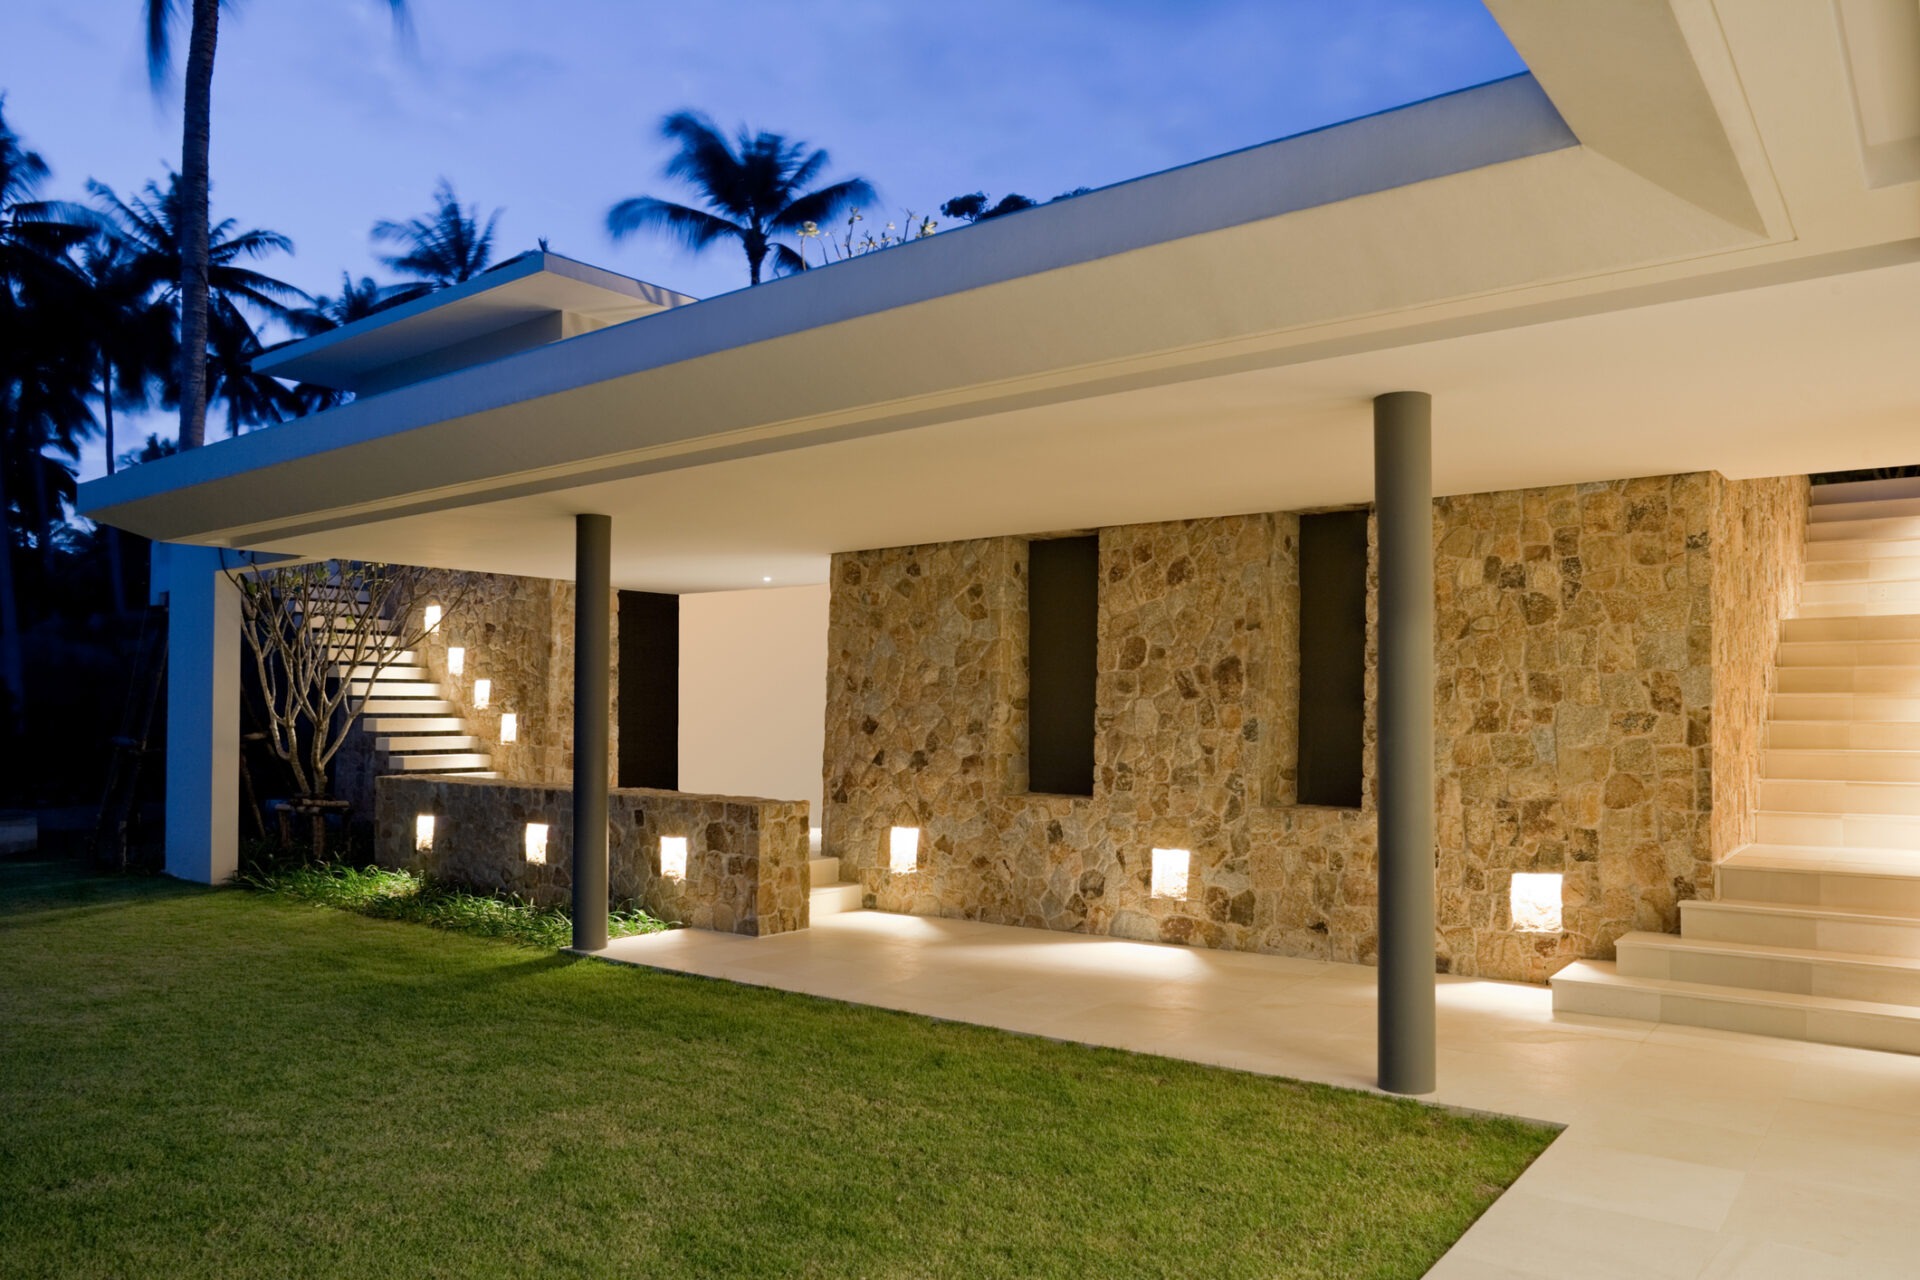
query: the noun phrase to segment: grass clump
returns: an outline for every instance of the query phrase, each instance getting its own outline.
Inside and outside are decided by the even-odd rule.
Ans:
[[[545,949],[562,948],[571,944],[571,913],[566,907],[542,907],[515,896],[480,894],[414,873],[371,866],[359,868],[334,863],[312,864],[263,862],[242,873],[239,880],[244,886],[291,901],[340,909],[380,919],[408,922]],[[621,907],[609,912],[609,937],[622,937],[662,930],[669,926],[636,907]]]

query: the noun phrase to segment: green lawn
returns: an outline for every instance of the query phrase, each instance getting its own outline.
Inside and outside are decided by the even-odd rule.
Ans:
[[[0,863],[0,1274],[11,1276],[570,1276],[1062,1276],[1418,1277],[1552,1137],[1520,1122],[1462,1117],[1409,1103],[596,962],[234,890],[201,890],[164,881],[84,878],[49,864]]]

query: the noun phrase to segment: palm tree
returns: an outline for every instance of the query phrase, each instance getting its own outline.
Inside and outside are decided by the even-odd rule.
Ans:
[[[492,261],[492,244],[502,210],[495,208],[482,226],[477,205],[463,208],[448,180],[441,177],[433,193],[433,212],[401,222],[381,220],[372,227],[371,239],[400,246],[402,251],[379,259],[388,268],[411,277],[408,282],[393,289],[386,301],[398,302],[471,279],[485,271]]]
[[[37,189],[51,173],[43,158],[28,148],[6,122],[4,97],[0,97],[0,684],[15,731],[22,726],[24,681],[14,555],[21,536],[30,535],[44,554],[49,550],[49,529],[72,490],[72,469],[45,454],[49,446],[77,458],[79,441],[93,429],[81,342],[82,284],[67,254],[90,233],[64,205],[37,200]]]
[[[170,80],[174,28],[183,8],[190,12],[184,103],[180,188],[185,235],[179,256],[180,272],[176,279],[180,299],[181,343],[178,371],[181,449],[197,447],[204,442],[207,394],[206,369],[198,354],[208,349],[212,261],[209,219],[211,91],[220,11],[235,0],[143,0],[148,68],[156,94]],[[405,32],[407,16],[406,0],[386,0],[398,31]]]
[[[165,379],[178,360],[172,313],[150,277],[149,268],[111,222],[102,219],[95,234],[81,248],[78,265],[87,287],[87,337],[91,348],[108,474],[116,471],[116,409],[146,407],[154,387]]]
[[[342,271],[340,294],[315,296],[311,306],[291,312],[284,319],[301,337],[314,336],[370,316],[401,300],[397,295],[407,286],[380,284],[366,275],[356,280],[347,272]]]
[[[808,190],[830,163],[827,152],[777,134],[740,129],[730,142],[705,115],[684,110],[665,117],[661,134],[680,149],[664,169],[667,176],[698,188],[706,206],[705,210],[648,196],[628,197],[607,212],[608,231],[616,242],[641,229],[661,230],[696,251],[725,239],[738,239],[746,255],[751,285],[760,283],[763,264],[770,253],[781,274],[806,269],[800,253],[777,238],[800,233],[809,224],[825,224],[849,209],[875,199],[869,181],[854,176],[815,190]]]

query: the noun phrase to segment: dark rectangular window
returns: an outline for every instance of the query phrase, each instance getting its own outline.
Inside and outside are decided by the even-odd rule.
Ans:
[[[1029,791],[1040,793],[1090,796],[1093,790],[1098,608],[1098,537],[1089,536],[1032,541],[1029,545]]]
[[[622,590],[618,595],[618,751],[617,776],[619,786],[678,790],[679,652],[679,611],[677,595]]]
[[[1306,805],[1360,807],[1362,795],[1368,547],[1365,510],[1303,515],[1299,523],[1299,689],[1297,802]]]

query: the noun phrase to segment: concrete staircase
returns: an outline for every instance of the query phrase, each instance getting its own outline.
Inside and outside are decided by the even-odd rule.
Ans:
[[[818,921],[821,917],[862,909],[863,890],[859,884],[840,880],[840,859],[834,856],[822,857],[816,856],[809,859],[809,905],[810,921]]]
[[[1681,934],[1630,933],[1618,940],[1616,963],[1577,961],[1552,978],[1555,1011],[1661,1021],[1920,1054],[1920,479],[1819,486],[1814,491],[1801,608],[1784,626],[1764,759],[1756,843],[1736,851],[1717,867],[1715,900],[1681,902]]]
[[[392,662],[376,671],[372,665],[351,666],[337,661],[333,671],[334,679],[347,681],[351,697],[368,696],[362,716],[354,731],[372,737],[375,774],[442,774],[495,778],[490,757],[461,715],[459,709],[411,650],[394,653]],[[394,637],[395,623],[381,622],[374,625],[384,635],[378,646],[390,652],[398,642]],[[330,645],[329,656],[337,660],[352,654]]]

